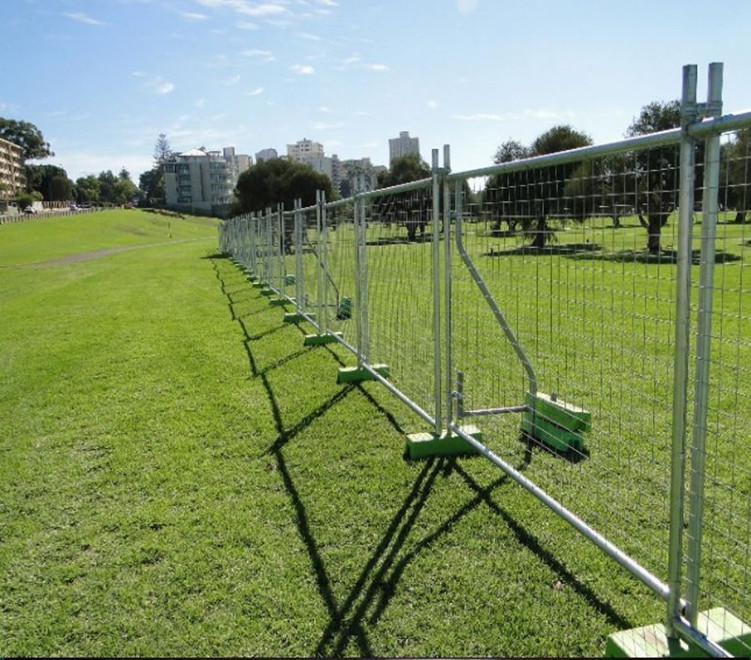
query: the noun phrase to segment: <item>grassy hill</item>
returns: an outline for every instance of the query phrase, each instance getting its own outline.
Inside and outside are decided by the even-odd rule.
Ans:
[[[0,507],[0,655],[159,656],[599,656],[609,632],[661,620],[665,608],[648,591],[482,459],[438,459],[413,463],[403,459],[404,435],[419,426],[418,420],[378,384],[337,385],[336,370],[353,359],[343,348],[302,346],[308,328],[282,323],[282,310],[271,306],[217,250],[214,220],[170,218],[132,210],[0,226]]]

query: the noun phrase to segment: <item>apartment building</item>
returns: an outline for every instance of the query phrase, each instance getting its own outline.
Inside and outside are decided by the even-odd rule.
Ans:
[[[332,159],[325,156],[323,144],[304,138],[296,143],[287,145],[287,155],[289,160],[306,164],[316,171],[324,174],[332,179]]]
[[[279,157],[276,149],[271,148],[267,148],[260,151],[255,154],[256,163],[259,163],[268,160],[274,159]]]
[[[220,151],[209,151],[204,148],[194,149],[176,154],[168,161],[164,163],[165,196],[167,205],[171,207],[184,208],[193,212],[202,212],[220,215],[226,213],[232,201],[234,188],[241,173],[253,162],[250,156],[235,153],[234,147],[227,147]]]
[[[410,136],[408,131],[401,131],[398,138],[389,139],[389,154],[390,158],[389,163],[391,164],[395,159],[406,155],[413,154],[420,156],[419,138]]]
[[[25,184],[23,148],[7,140],[0,138],[0,205],[4,210],[7,206],[7,202],[15,197],[23,191]]]

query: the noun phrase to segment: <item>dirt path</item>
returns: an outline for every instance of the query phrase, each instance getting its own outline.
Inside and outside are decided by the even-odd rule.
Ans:
[[[194,239],[186,239],[115,248],[105,249],[64,256],[55,259],[27,264],[7,265],[0,265],[0,268],[30,268],[35,269],[86,261],[105,257],[110,255],[133,250],[201,241],[206,240],[202,238],[196,238]]]

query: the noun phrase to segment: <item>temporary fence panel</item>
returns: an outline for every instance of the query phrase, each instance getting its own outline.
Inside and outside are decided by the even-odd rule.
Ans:
[[[750,115],[720,117],[721,68],[712,65],[708,104],[696,103],[696,67],[685,67],[681,129],[449,175],[448,148],[441,169],[434,151],[432,178],[327,203],[321,194],[314,206],[237,218],[222,225],[220,244],[313,323],[317,336],[339,341],[353,352],[358,364],[416,411],[436,438],[447,428],[491,460],[666,601],[665,633],[691,640],[706,651],[721,656],[725,651],[707,637],[709,625],[699,610],[723,608],[713,624],[735,652],[747,650],[751,633],[726,614],[751,622],[751,383],[751,320],[746,263],[751,242],[745,223],[751,200]],[[481,429],[482,443],[468,434],[469,422]]]

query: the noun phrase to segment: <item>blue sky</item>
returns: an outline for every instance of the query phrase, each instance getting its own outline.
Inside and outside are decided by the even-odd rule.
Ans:
[[[698,64],[700,99],[706,95],[706,66],[713,61],[725,62],[725,111],[734,112],[751,109],[751,0],[575,0],[0,0],[4,60],[0,72],[0,116],[34,122],[42,131],[56,155],[45,162],[64,167],[72,178],[126,166],[137,183],[139,173],[150,168],[157,134],[166,133],[174,150],[235,146],[239,153],[252,154],[270,146],[285,154],[287,145],[305,137],[323,143],[327,155],[349,158],[370,157],[375,164],[388,164],[388,139],[406,130],[419,138],[423,158],[429,161],[431,149],[450,143],[454,171],[490,165],[495,148],[510,137],[527,143],[555,124],[568,123],[600,142],[618,140],[645,103],[679,97],[683,64]]]

